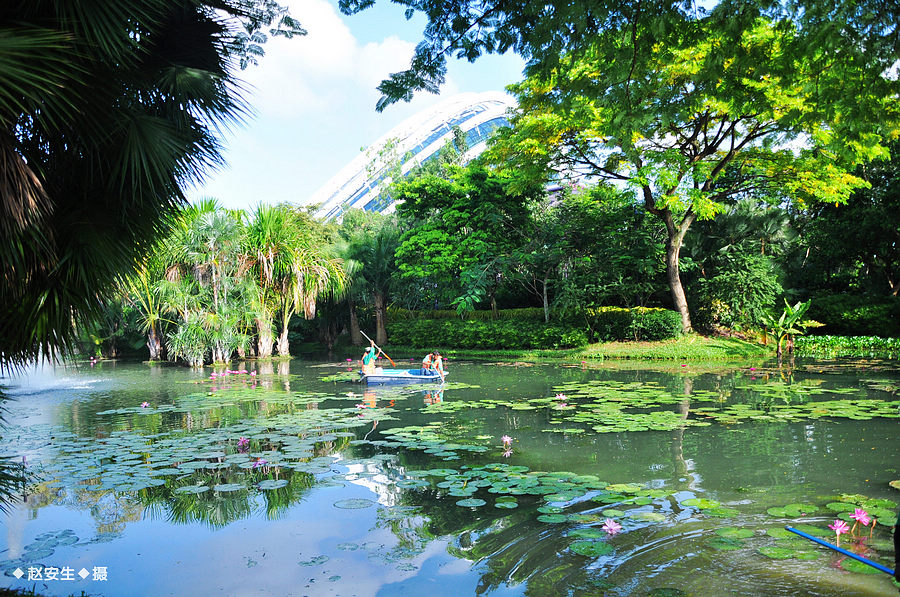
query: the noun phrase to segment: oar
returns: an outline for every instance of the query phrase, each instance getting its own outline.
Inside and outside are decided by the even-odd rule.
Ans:
[[[391,362],[392,366],[396,368],[396,364],[381,348],[376,345],[372,339],[368,337],[365,333],[360,330],[361,334],[368,340]]]
[[[785,526],[785,529],[802,537],[812,541],[861,562],[888,574],[894,577],[895,571],[873,561],[832,544],[819,538],[807,534],[789,526]]]

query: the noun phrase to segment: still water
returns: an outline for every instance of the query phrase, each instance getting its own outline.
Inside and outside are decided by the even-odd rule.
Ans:
[[[31,588],[48,595],[389,595],[897,595],[888,576],[784,531],[786,523],[835,541],[828,526],[862,508],[878,522],[841,536],[842,545],[893,568],[891,533],[900,493],[888,484],[899,478],[900,367],[896,361],[803,361],[788,369],[762,364],[733,367],[486,363],[453,362],[444,387],[367,387],[338,379],[352,373],[345,362],[240,363],[234,372],[117,363],[37,368],[3,381],[8,399],[0,453],[23,465],[30,483],[11,496],[0,541],[1,587]]]

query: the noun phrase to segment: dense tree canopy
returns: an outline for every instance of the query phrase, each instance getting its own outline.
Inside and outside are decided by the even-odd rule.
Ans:
[[[882,142],[900,131],[894,92],[896,84],[885,72],[839,49],[813,57],[800,51],[801,36],[791,24],[777,24],[751,13],[733,15],[720,6],[709,17],[672,22],[662,34],[642,21],[604,31],[582,53],[563,55],[558,66],[548,73],[537,74],[512,87],[520,104],[510,128],[493,147],[492,159],[535,180],[548,180],[558,168],[635,188],[648,212],[661,219],[667,230],[667,275],[673,303],[682,315],[684,330],[691,330],[690,314],[680,276],[680,252],[686,233],[695,220],[713,218],[733,198],[750,193],[764,193],[777,188],[802,206],[818,201],[841,203],[866,182],[852,173],[855,165],[888,154]],[[863,91],[847,99],[847,86]]]
[[[209,0],[204,2],[160,0],[11,0],[0,5],[0,207],[0,261],[3,269],[0,287],[0,364],[23,361],[67,344],[72,336],[72,323],[97,314],[103,294],[110,291],[115,277],[134,268],[137,257],[146,252],[158,236],[166,220],[184,200],[182,189],[222,162],[215,129],[238,121],[246,112],[235,70],[259,57],[266,33],[291,36],[305,32],[272,0]]]

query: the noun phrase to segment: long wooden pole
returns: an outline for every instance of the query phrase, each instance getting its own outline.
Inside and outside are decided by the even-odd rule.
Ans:
[[[880,571],[888,574],[894,577],[895,571],[873,561],[832,544],[828,542],[810,535],[786,525],[785,529],[802,537],[849,557],[868,565]]]
[[[368,337],[365,333],[360,330],[361,334],[374,346],[391,362],[392,366],[396,368],[396,364],[381,348],[376,345],[372,339]]]

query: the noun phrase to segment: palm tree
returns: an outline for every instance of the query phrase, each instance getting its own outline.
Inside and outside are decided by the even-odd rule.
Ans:
[[[258,356],[262,358],[271,357],[274,343],[274,312],[279,304],[278,295],[284,280],[292,275],[294,252],[300,246],[301,232],[296,219],[287,206],[272,206],[262,205],[257,208],[247,226],[243,249],[247,259],[252,265],[252,270],[259,289],[258,316],[256,320],[258,340]]]
[[[370,229],[363,228],[351,236],[347,243],[345,256],[360,264],[357,276],[362,279],[367,292],[373,304],[376,318],[376,343],[381,344],[387,343],[386,322],[386,308],[396,267],[395,262],[395,255],[399,242],[399,232],[394,218],[383,218],[376,221]]]
[[[238,62],[246,63],[260,53],[261,29],[274,24],[269,33],[291,35],[305,33],[271,0],[8,0],[0,3],[0,235],[0,305],[0,365],[6,366],[73,346],[73,325],[97,315],[102,296],[112,289],[117,277],[132,270],[163,230],[161,223],[184,203],[183,186],[199,180],[210,167],[223,163],[215,130],[239,120],[246,111],[235,71]]]

